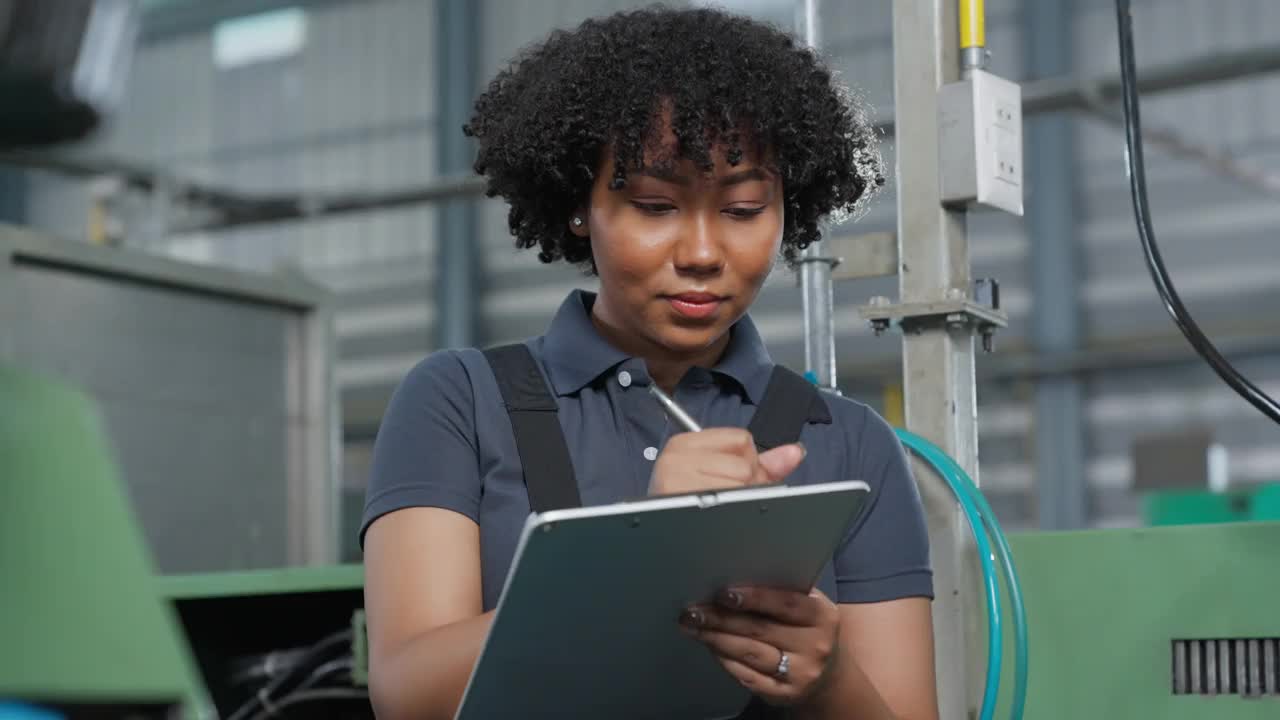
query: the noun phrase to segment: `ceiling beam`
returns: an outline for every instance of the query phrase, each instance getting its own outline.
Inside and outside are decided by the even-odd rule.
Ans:
[[[288,8],[308,9],[352,1],[348,0],[216,0],[159,0],[144,5],[139,41],[143,45],[161,42],[185,35],[209,31],[213,27],[223,21],[250,15]]]

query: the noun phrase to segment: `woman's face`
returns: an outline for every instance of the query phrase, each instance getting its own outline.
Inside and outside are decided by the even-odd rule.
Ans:
[[[721,148],[716,150],[714,171],[704,174],[690,161],[653,162],[647,155],[644,169],[628,171],[625,188],[614,191],[607,187],[613,175],[612,159],[605,160],[596,179],[582,226],[571,225],[571,231],[590,238],[594,262],[600,281],[600,293],[593,311],[606,326],[627,336],[632,354],[655,351],[674,356],[696,355],[716,346],[732,325],[748,310],[778,257],[784,222],[781,179],[746,154],[737,166],[728,165]]]

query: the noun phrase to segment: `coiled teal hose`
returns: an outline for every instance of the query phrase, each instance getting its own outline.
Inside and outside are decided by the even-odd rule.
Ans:
[[[1003,660],[1002,611],[989,537],[995,540],[995,553],[1000,562],[1012,606],[1015,640],[1015,684],[1010,718],[1021,720],[1025,708],[1028,668],[1028,644],[1025,608],[1019,582],[1008,543],[995,515],[982,494],[960,466],[931,441],[904,429],[895,429],[903,444],[928,462],[948,484],[961,507],[972,529],[979,554],[987,598],[988,638],[988,664],[980,720],[993,720],[999,692],[999,683]]]
[[[1013,612],[1015,639],[1015,683],[1010,716],[1015,720],[1022,720],[1025,708],[1029,662],[1028,629],[1025,606],[1011,548],[994,512],[983,495],[971,479],[953,459],[943,453],[943,458],[949,463],[977,505],[988,531],[995,538],[997,552],[1004,574]]]

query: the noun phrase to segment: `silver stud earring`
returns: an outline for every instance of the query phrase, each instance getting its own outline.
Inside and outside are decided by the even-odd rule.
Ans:
[[[576,216],[572,218],[572,224],[576,227],[580,227],[583,225],[583,221],[581,217]]]

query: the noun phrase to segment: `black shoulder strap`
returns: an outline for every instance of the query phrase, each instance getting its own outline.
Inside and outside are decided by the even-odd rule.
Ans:
[[[581,504],[571,460],[557,415],[558,407],[533,356],[524,344],[513,344],[486,349],[484,353],[493,370],[510,418],[524,474],[532,510],[536,512],[577,507]]]
[[[748,427],[758,447],[763,450],[798,441],[802,430],[810,417],[814,403],[821,402],[816,386],[798,374],[780,365],[775,365],[763,396]]]

